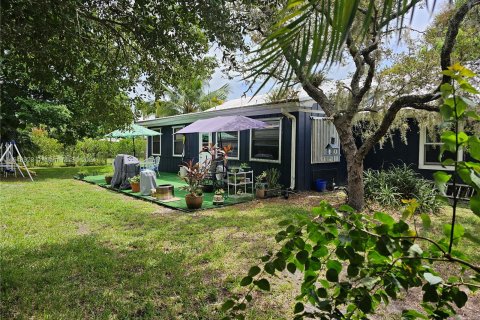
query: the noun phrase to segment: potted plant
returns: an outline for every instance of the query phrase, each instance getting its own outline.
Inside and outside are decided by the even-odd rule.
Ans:
[[[259,175],[255,178],[256,184],[255,182],[256,197],[259,198],[265,198],[266,183],[265,180],[266,176],[266,172],[264,171]]]
[[[251,167],[250,167],[249,163],[243,162],[245,163],[241,163],[240,168],[241,170],[242,168],[242,171],[246,172],[251,171]]]
[[[109,174],[105,175],[105,181],[107,185],[110,185],[112,180],[113,176],[112,174]]]
[[[198,209],[202,206],[203,200],[203,193],[201,187],[202,182],[208,173],[209,165],[202,166],[198,163],[194,163],[192,159],[184,164],[186,171],[186,175],[182,179],[188,184],[181,189],[188,191],[185,197],[186,204],[189,209]]]
[[[213,199],[213,204],[216,205],[220,205],[224,204],[224,195],[225,191],[221,188],[215,191]]]
[[[88,174],[86,171],[79,171],[77,174],[78,179],[79,179],[83,180]]]
[[[277,196],[280,194],[280,190],[281,186],[279,183],[279,179],[281,174],[279,170],[275,168],[270,168],[265,171],[266,175],[265,178],[267,185],[267,189],[265,192],[265,196],[268,197],[273,196]]]
[[[133,177],[128,179],[129,183],[130,183],[132,192],[136,193],[140,192],[140,177],[141,176],[137,175]]]

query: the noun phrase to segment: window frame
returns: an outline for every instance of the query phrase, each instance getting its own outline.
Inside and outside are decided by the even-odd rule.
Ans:
[[[275,117],[271,118],[261,118],[256,120],[265,121],[278,121],[279,135],[279,155],[278,160],[261,159],[252,157],[252,149],[253,145],[252,141],[253,135],[253,131],[251,130],[263,130],[261,129],[250,129],[250,136],[249,141],[250,139],[249,148],[249,161],[257,162],[274,163],[279,164],[281,163],[282,149],[282,117]],[[267,129],[269,128],[264,128]]]
[[[440,146],[444,144],[441,142],[427,142],[427,129],[425,126],[421,126],[419,130],[420,130],[419,145],[419,157],[418,168],[426,170],[441,170],[452,171],[455,169],[454,166],[443,166],[439,163],[440,164],[425,164],[425,145],[436,145]],[[462,150],[459,150],[457,158],[457,161],[463,161],[463,154]]]
[[[158,136],[160,140],[159,141],[159,153],[153,153],[153,145],[154,141],[153,141],[155,136],[151,136],[150,145],[150,151],[151,149],[150,155],[155,156],[161,156],[162,149],[161,145],[162,139],[162,128],[160,127],[158,128],[151,128],[151,130],[156,131],[160,133],[160,135]]]
[[[204,134],[208,134],[209,144],[213,143],[213,136],[211,132],[200,132],[202,133],[198,133],[199,144],[198,149],[200,153],[203,147],[202,135]]]
[[[172,126],[172,157],[181,157],[185,156],[181,153],[179,154],[175,154],[175,135],[179,133],[175,133],[175,129],[181,129],[185,127],[184,125],[180,126]],[[182,138],[183,152],[185,149],[185,143],[183,140],[183,136]]]
[[[228,159],[231,160],[240,160],[240,148],[241,150],[240,141],[240,131],[222,131],[222,133],[231,132],[237,132],[237,139],[238,153],[237,157],[234,157],[230,156],[227,154]],[[219,143],[218,132],[217,133],[216,131],[215,136],[216,141],[217,147]]]

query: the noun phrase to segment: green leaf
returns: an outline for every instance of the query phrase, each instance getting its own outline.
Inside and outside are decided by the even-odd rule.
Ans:
[[[235,304],[236,303],[232,300],[230,299],[226,301],[225,301],[221,308],[221,310],[225,312],[226,311],[232,308]]]
[[[425,213],[422,213],[420,216],[420,217],[422,221],[423,228],[426,230],[430,229],[431,225],[431,220],[429,215]]]
[[[293,263],[291,262],[287,264],[287,269],[291,274],[292,272],[292,274],[296,272],[296,265]]]
[[[317,291],[317,295],[321,298],[326,298],[328,293],[326,289],[324,288],[318,288]]]
[[[462,308],[466,303],[468,299],[468,297],[466,293],[462,291],[457,288],[453,288],[456,289],[453,296],[453,300],[458,308]]]
[[[326,264],[327,268],[330,269],[334,269],[338,272],[336,273],[340,273],[342,269],[342,265],[339,261],[333,260],[328,260]]]
[[[259,279],[261,280],[254,281],[254,283],[257,287],[261,289],[261,290],[270,291],[270,285],[268,281],[269,280],[263,279]]]
[[[296,258],[301,264],[305,264],[308,258],[308,252],[305,250],[301,250],[296,254]]]
[[[385,213],[379,212],[375,212],[373,217],[378,221],[391,227],[395,222],[395,220],[389,215]]]
[[[442,278],[434,275],[430,273],[424,273],[424,277],[426,281],[428,281],[429,284],[433,286],[438,284],[442,282],[443,280]]]
[[[474,214],[480,217],[480,194],[475,194],[477,195],[472,196],[470,200],[470,207]]]
[[[433,174],[433,175],[435,182],[435,183],[441,194],[445,194],[447,186],[446,188],[446,186],[447,182],[451,179],[452,175],[447,173],[443,171],[438,171]]]
[[[273,263],[274,267],[279,271],[283,271],[285,269],[286,265],[286,263],[284,259],[282,258],[278,258],[273,261]]]
[[[469,147],[469,153],[471,157],[475,159],[480,161],[480,138],[479,138],[476,136],[471,136],[469,139],[468,143]]]
[[[256,266],[252,266],[249,271],[248,274],[251,277],[253,277],[260,273],[261,271],[260,267]]]
[[[275,268],[273,264],[274,263],[269,262],[265,264],[264,269],[267,273],[272,275],[275,274]]]
[[[303,303],[299,302],[298,301],[295,305],[294,309],[294,313],[296,314],[304,311],[304,307]]]
[[[373,308],[372,304],[372,300],[371,296],[367,293],[365,293],[362,297],[358,304],[359,309],[365,313],[369,313]]]
[[[423,252],[423,251],[419,245],[417,244],[413,244],[408,250],[409,253],[411,257],[413,257],[422,256]]]
[[[247,276],[243,278],[240,283],[241,286],[246,286],[252,283],[253,280],[251,276]]]
[[[338,273],[336,269],[328,269],[326,273],[326,279],[331,282],[338,282]]]
[[[403,310],[402,313],[402,319],[409,319],[407,320],[414,319],[427,319],[429,318],[425,315],[415,310]]]

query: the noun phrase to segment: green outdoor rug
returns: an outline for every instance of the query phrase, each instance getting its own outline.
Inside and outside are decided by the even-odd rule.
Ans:
[[[144,196],[139,193],[133,193],[130,189],[124,190],[113,189],[105,183],[104,175],[87,176],[80,180],[95,184],[113,191],[123,193],[130,196],[159,204],[167,207],[184,211],[196,211],[187,208],[185,200],[186,191],[179,188],[186,185],[175,173],[165,173],[161,172],[156,180],[157,185],[164,184],[170,184],[174,186],[174,197],[178,198],[180,199],[174,201],[170,200],[162,201],[150,196]],[[213,205],[213,197],[214,193],[203,193],[203,200],[202,209],[208,209],[231,205],[246,202],[252,200],[252,197],[240,197],[231,196],[226,198],[223,205]]]

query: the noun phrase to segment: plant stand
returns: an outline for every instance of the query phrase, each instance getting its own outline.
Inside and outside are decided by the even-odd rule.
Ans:
[[[253,193],[255,192],[254,185],[254,178],[253,171],[246,171],[242,172],[227,172],[227,196],[233,195],[237,195],[237,192],[241,189],[244,194],[250,194],[253,198]]]

